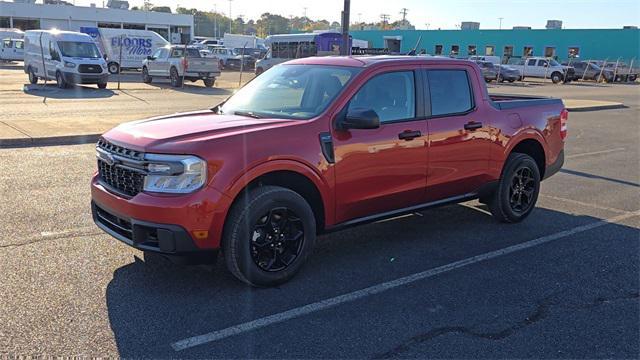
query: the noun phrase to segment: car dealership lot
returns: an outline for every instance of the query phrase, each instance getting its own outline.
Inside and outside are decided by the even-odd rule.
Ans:
[[[587,84],[557,85],[534,83],[526,85],[491,85],[491,92],[542,95],[623,102],[628,108],[570,114],[565,170],[543,183],[538,208],[524,223],[512,225],[497,224],[476,201],[321,236],[316,251],[298,277],[276,289],[250,289],[235,280],[220,263],[215,266],[182,267],[155,257],[148,259],[93,227],[89,210],[89,179],[96,165],[93,144],[0,150],[0,214],[0,354],[148,357],[384,358],[391,357],[522,357],[571,358],[598,357],[635,358],[640,354],[638,342],[640,190],[639,127],[640,88],[634,85],[607,85]],[[105,119],[124,120],[207,107],[226,96],[206,91],[231,91],[231,87],[209,90],[198,84],[185,91],[129,83],[131,96],[115,91],[109,98],[42,97],[20,91],[27,77],[21,72],[15,83],[0,83],[0,102],[12,101],[7,113],[0,114],[0,122],[21,128],[33,121],[55,118],[62,124],[75,117],[88,123]]]

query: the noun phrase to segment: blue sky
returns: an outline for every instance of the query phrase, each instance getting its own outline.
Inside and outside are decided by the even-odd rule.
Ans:
[[[401,18],[400,12],[401,8],[408,8],[408,19],[419,28],[426,28],[428,23],[430,29],[452,29],[462,21],[478,21],[484,29],[499,28],[499,17],[504,18],[502,22],[503,29],[519,25],[543,28],[547,19],[559,19],[564,21],[565,28],[619,28],[625,25],[640,25],[640,1],[636,0],[483,0],[476,1],[465,0],[352,0],[352,21],[362,20],[367,22],[378,21],[381,14],[390,14],[392,21]],[[256,18],[265,11],[287,16],[302,16],[305,10],[308,16],[315,19],[323,18],[332,21],[339,21],[344,0],[232,0],[232,16],[243,15],[247,18]],[[229,13],[229,0],[152,0],[153,4],[170,6],[175,9],[176,5],[209,10],[216,8],[220,12]],[[101,4],[102,0],[75,0],[77,5]],[[128,0],[133,5],[141,5],[143,0]]]

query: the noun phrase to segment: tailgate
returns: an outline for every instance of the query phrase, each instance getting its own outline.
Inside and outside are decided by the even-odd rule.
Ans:
[[[219,72],[218,64],[218,60],[214,58],[206,58],[187,58],[188,67],[186,71],[190,73],[195,72],[201,73]]]

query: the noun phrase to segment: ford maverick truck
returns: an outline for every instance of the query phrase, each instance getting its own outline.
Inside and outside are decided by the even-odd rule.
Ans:
[[[375,57],[325,57],[299,59],[273,67],[212,109],[165,116],[123,124],[102,135],[97,145],[97,170],[91,182],[93,219],[99,227],[117,239],[137,249],[176,258],[213,257],[221,249],[228,269],[239,279],[254,286],[271,286],[287,281],[299,271],[311,253],[318,234],[411,213],[438,206],[478,199],[487,205],[498,222],[513,223],[524,220],[535,208],[541,181],[558,172],[563,163],[568,114],[560,99],[489,95],[479,66],[469,61],[441,58],[379,56]]]

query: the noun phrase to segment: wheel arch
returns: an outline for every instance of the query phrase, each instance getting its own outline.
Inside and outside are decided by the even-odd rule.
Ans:
[[[541,179],[544,178],[544,174],[546,169],[546,162],[547,156],[543,145],[541,139],[531,136],[520,139],[514,142],[513,146],[508,150],[506,154],[505,159],[512,153],[522,153],[531,156],[535,161],[538,166],[540,173]]]
[[[302,196],[312,208],[316,222],[317,231],[320,232],[333,221],[332,202],[330,195],[329,186],[319,174],[307,165],[293,160],[273,160],[261,164],[249,170],[239,178],[225,191],[227,202],[224,213],[228,214],[233,205],[245,194],[255,187],[268,185],[279,186],[292,190]],[[227,215],[217,227],[222,230],[220,235],[224,234],[224,227]]]

